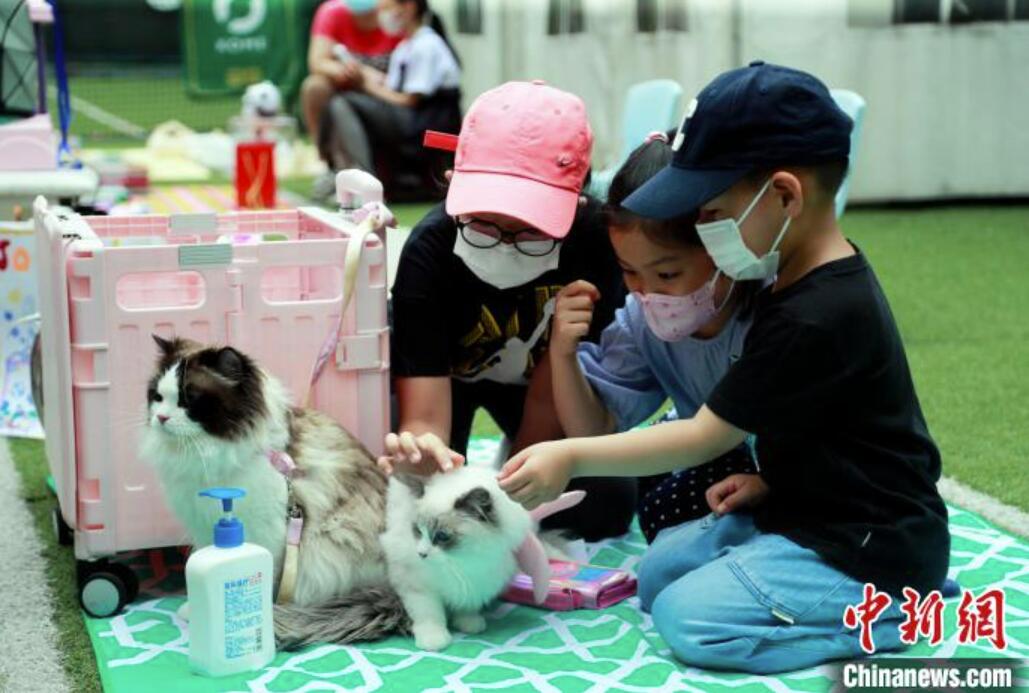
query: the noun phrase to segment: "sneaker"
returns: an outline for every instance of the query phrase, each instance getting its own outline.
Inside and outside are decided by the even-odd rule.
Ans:
[[[315,178],[312,189],[312,197],[315,202],[326,204],[331,204],[335,202],[336,192],[336,171],[329,170]]]

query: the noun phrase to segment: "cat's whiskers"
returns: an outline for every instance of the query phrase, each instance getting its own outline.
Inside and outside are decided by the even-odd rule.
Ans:
[[[126,411],[115,411],[110,414],[109,418],[113,428],[127,430],[134,430],[140,427],[146,427],[150,419],[150,413],[138,411],[134,408]]]
[[[208,453],[212,447],[209,440],[196,435],[191,438],[203,468],[205,484],[211,485],[211,475],[210,468],[208,464]]]
[[[450,575],[455,578],[454,582],[458,584],[464,594],[472,594],[472,586],[468,577],[458,564],[448,558],[443,563]]]
[[[176,443],[185,454],[195,456],[202,468],[205,485],[210,485],[210,472],[201,442],[199,434],[192,434],[176,438]]]

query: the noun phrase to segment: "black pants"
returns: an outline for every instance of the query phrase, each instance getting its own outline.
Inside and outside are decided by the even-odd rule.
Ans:
[[[546,518],[541,524],[541,529],[559,529],[591,541],[622,535],[628,531],[636,508],[637,482],[634,478],[611,477],[573,478],[567,490],[584,490],[588,495],[579,505]],[[526,386],[501,384],[490,381],[470,383],[452,379],[452,401],[451,448],[460,453],[465,454],[475,413],[480,406],[489,413],[508,439],[513,441],[521,423],[527,390]]]
[[[319,138],[319,148],[323,157],[333,169],[358,168],[374,173],[376,156],[388,156],[412,136],[413,110],[393,104],[361,92],[345,91],[331,96],[321,123]]]

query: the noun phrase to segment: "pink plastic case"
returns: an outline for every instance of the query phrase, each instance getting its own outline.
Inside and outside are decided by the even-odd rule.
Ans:
[[[152,468],[137,457],[138,436],[146,420],[146,387],[158,354],[150,335],[187,337],[201,342],[232,345],[250,355],[287,385],[298,403],[307,394],[312,368],[341,311],[344,257],[352,227],[341,214],[317,209],[164,216],[87,217],[52,209],[39,197],[34,206],[40,268],[46,449],[64,520],[74,531],[75,555],[81,560],[93,560],[124,551],[182,544],[185,533],[167,507]],[[360,261],[354,296],[346,312],[334,363],[330,360],[312,393],[311,405],[329,415],[358,437],[373,454],[380,452],[389,423],[389,362],[385,249],[379,236],[368,234]]]

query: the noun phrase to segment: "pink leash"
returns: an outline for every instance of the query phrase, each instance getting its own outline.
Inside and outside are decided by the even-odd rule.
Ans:
[[[286,479],[288,498],[286,541],[286,549],[279,586],[277,602],[283,604],[291,602],[294,594],[298,572],[299,548],[304,522],[303,510],[295,500],[293,488],[293,480],[297,467],[291,456],[286,451],[271,450],[267,453],[269,464]]]

